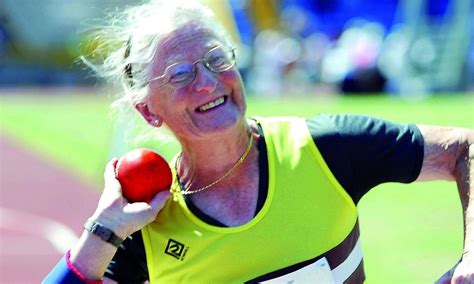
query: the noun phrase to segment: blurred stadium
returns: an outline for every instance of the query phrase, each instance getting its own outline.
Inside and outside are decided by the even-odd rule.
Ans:
[[[369,114],[401,122],[449,125],[474,128],[474,3],[467,0],[200,0],[212,8],[238,44],[238,65],[244,78],[248,94],[250,115],[290,115],[311,116],[321,112],[332,113],[343,112]],[[62,222],[79,236],[83,220],[91,214],[95,204],[83,203],[70,189],[54,183],[58,176],[24,177],[22,173],[37,172],[45,165],[60,169],[68,178],[91,192],[93,201],[101,190],[103,166],[111,155],[120,155],[130,147],[110,115],[110,92],[76,58],[90,52],[96,43],[88,31],[91,24],[97,24],[111,11],[139,2],[130,0],[82,1],[42,0],[1,0],[0,5],[0,142],[0,277],[0,283],[38,283],[62,254],[31,236],[35,234],[10,227],[6,212],[23,212]],[[368,283],[431,283],[459,260],[462,248],[462,218],[455,185],[441,182],[407,185],[385,184],[369,193],[359,204],[364,253]],[[29,170],[28,163],[14,165],[15,156],[10,153],[13,146],[45,164]],[[156,145],[144,140],[144,146],[157,147],[168,159],[174,155],[177,145]],[[46,197],[40,204],[25,202],[36,189]],[[10,184],[17,179],[31,182],[33,188],[19,188],[19,183]],[[64,212],[56,202],[68,204],[73,212]],[[16,221],[30,226],[31,219]],[[44,267],[32,269],[39,261]],[[44,189],[45,180],[49,180],[49,187]],[[31,249],[42,245],[42,250]]]
[[[338,93],[379,93],[384,92],[401,95],[467,91],[473,88],[474,77],[473,20],[473,3],[468,0],[353,0],[202,0],[212,7],[239,43],[239,64],[251,93],[268,95]],[[119,8],[134,2],[122,0],[98,1],[89,0],[75,1],[43,0],[40,4],[32,0],[3,0],[0,5],[0,86],[33,85],[90,85],[93,81],[78,64],[71,63],[92,45],[86,29],[91,20],[103,18],[107,10]]]

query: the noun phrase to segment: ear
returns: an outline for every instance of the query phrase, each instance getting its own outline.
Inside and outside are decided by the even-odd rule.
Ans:
[[[135,103],[135,108],[143,117],[147,122],[149,124],[152,126],[156,127],[160,127],[162,124],[162,120],[161,116],[158,115],[151,112],[148,107],[146,103],[137,103],[136,105]]]

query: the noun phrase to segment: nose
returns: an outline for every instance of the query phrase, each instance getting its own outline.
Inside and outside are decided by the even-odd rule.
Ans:
[[[201,63],[202,64],[196,64],[196,76],[194,82],[194,86],[195,90],[199,93],[212,93],[216,88],[219,78],[218,80],[217,74],[211,71],[205,66]]]

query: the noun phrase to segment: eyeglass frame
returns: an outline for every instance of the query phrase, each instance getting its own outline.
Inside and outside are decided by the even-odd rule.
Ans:
[[[206,60],[206,56],[212,51],[218,48],[224,47],[226,46],[221,45],[217,45],[206,52],[203,57],[193,62],[192,63],[193,76],[192,80],[180,87],[182,87],[187,86],[194,81],[197,73],[197,71],[195,67],[197,63],[202,62],[204,62],[204,66],[210,71],[217,74],[231,69],[231,68],[235,66],[236,62],[236,58],[235,51],[238,47],[231,47],[230,50],[232,52],[231,63],[229,66],[224,69],[215,71],[211,68]],[[162,79],[166,77],[166,73],[169,68],[175,65],[182,63],[188,62],[190,61],[179,61],[174,63],[167,66],[163,72],[163,74],[159,76],[157,76],[147,81],[150,83],[153,81]],[[168,84],[175,88],[180,88],[170,83],[170,79],[167,79],[169,80],[161,85],[165,85]]]

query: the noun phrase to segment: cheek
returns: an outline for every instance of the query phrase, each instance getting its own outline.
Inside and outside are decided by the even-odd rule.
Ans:
[[[154,94],[150,96],[147,102],[149,109],[152,113],[159,115],[161,115],[162,103],[163,103],[161,99],[160,101],[160,95],[156,94]]]
[[[233,68],[233,69],[230,70],[222,73],[222,79],[227,85],[231,86],[234,92],[238,92],[244,94],[244,88],[242,78],[240,74],[237,70]]]
[[[153,113],[161,116],[166,115],[167,110],[169,110],[173,104],[172,100],[170,99],[174,96],[171,96],[171,91],[164,89],[166,88],[160,88],[160,91],[155,91],[151,96],[148,101],[148,104],[150,109]]]
[[[245,90],[241,75],[240,74],[237,70],[232,69],[231,72],[224,72],[222,78],[222,79],[226,84],[228,86],[232,88],[233,98],[234,101],[240,110],[241,112],[245,113],[246,111]]]

